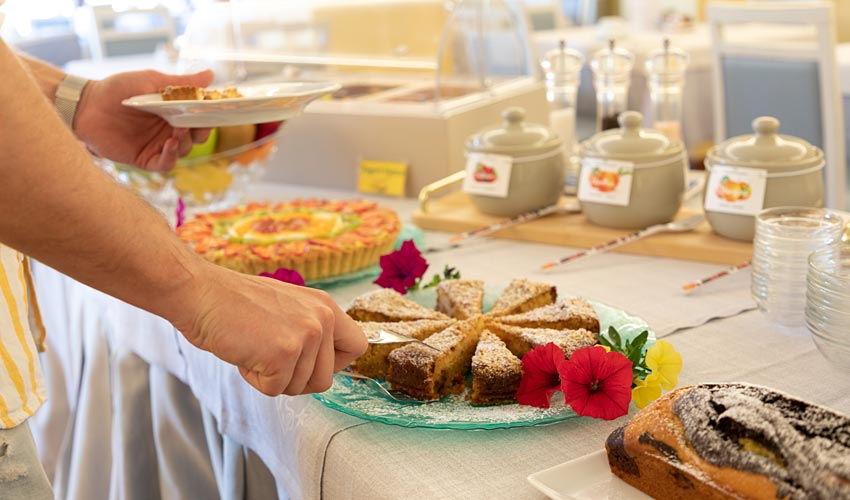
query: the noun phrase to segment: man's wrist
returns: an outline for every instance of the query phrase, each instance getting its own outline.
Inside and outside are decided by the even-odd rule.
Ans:
[[[56,108],[63,120],[69,128],[73,130],[74,120],[77,114],[82,97],[89,80],[72,75],[67,75],[62,81],[57,88],[55,100],[55,104]]]

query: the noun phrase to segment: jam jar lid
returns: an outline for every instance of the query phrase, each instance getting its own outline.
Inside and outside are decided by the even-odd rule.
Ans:
[[[512,155],[513,156],[547,152],[560,147],[564,140],[546,126],[525,121],[525,110],[520,107],[509,107],[502,112],[503,124],[487,128],[469,137],[466,143],[466,151]]]
[[[682,154],[684,148],[681,141],[671,140],[660,131],[641,128],[643,118],[640,112],[633,111],[625,111],[617,118],[620,128],[607,130],[596,134],[581,144],[581,156],[589,156],[627,160],[644,163],[663,159]]]
[[[721,163],[737,166],[753,166],[768,169],[772,168],[813,166],[823,161],[823,154],[821,150],[803,139],[791,136],[779,134],[780,121],[773,117],[763,116],[755,119],[751,124],[755,134],[737,136],[726,140],[712,148],[707,155],[707,159],[713,164]]]

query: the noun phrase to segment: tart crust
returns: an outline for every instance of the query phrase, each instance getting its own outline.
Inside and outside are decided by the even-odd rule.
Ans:
[[[200,255],[213,263],[247,274],[272,273],[280,268],[297,270],[307,281],[349,273],[376,264],[381,256],[391,251],[401,228],[400,220],[394,212],[365,200],[340,201],[300,199],[281,203],[253,203],[218,212],[200,214],[177,229],[178,236]],[[313,236],[297,233],[298,238],[288,238],[274,222],[274,217],[291,213],[308,214],[317,213],[338,215],[342,219],[352,221],[338,229],[332,234],[320,234]],[[272,231],[264,241],[249,240],[224,232],[222,228],[236,221],[251,221],[251,217],[257,220],[252,228],[254,232]]]

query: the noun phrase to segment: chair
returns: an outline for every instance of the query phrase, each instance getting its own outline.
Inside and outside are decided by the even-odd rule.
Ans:
[[[771,115],[781,120],[783,133],[800,137],[824,149],[826,162],[824,206],[832,208],[845,209],[846,169],[843,114],[836,56],[836,43],[834,13],[830,3],[821,1],[799,2],[777,2],[727,3],[708,4],[707,11],[714,51],[714,112],[715,142],[732,136],[751,133],[750,123],[756,116]],[[759,42],[761,32],[771,40]],[[777,26],[784,30],[778,38]]]
[[[116,12],[110,5],[88,6],[82,15],[89,18],[81,22],[89,24],[88,43],[92,58],[99,59],[110,57],[153,53],[159,45],[172,45],[176,35],[175,23],[167,8],[157,7],[150,9],[132,9]]]

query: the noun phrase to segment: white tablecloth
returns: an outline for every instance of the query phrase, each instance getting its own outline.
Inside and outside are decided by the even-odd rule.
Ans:
[[[135,468],[153,466],[159,481],[149,481],[153,490],[168,491],[197,488],[200,495],[215,479],[220,493],[228,499],[252,490],[259,499],[275,490],[291,498],[539,498],[524,478],[531,473],[602,448],[606,435],[619,423],[580,419],[546,427],[487,431],[443,431],[404,428],[364,421],[326,408],[310,396],[267,398],[244,384],[236,369],[189,345],[168,324],[144,312],[93,291],[40,266],[35,274],[49,324],[53,358],[43,358],[51,371],[64,373],[66,383],[51,386],[51,402],[43,413],[43,420],[66,407],[78,432],[64,428],[65,444],[54,459],[64,498],[107,498],[102,488],[113,489],[112,498],[151,497],[155,492],[114,491],[142,484],[142,478],[127,480]],[[426,255],[435,273],[446,264],[458,267],[465,277],[484,279],[491,284],[504,284],[517,275],[553,282],[562,293],[579,294],[618,307],[645,319],[659,335],[670,339],[685,358],[680,384],[735,380],[768,385],[850,414],[850,378],[828,365],[806,335],[789,336],[778,333],[757,311],[741,312],[750,308],[748,272],[740,272],[688,296],[679,291],[680,285],[719,270],[716,265],[613,253],[587,258],[547,273],[536,271],[540,263],[571,251],[562,247],[484,239],[455,250]],[[252,199],[351,194],[265,185],[255,189]],[[264,472],[232,448],[241,444],[256,453],[274,477],[256,479],[254,490],[244,485],[234,494],[232,483]],[[191,449],[203,438],[192,434],[203,422],[207,423],[204,435],[232,443],[229,453],[211,446],[201,451]],[[374,285],[362,283],[333,290],[333,296],[343,305]],[[185,401],[191,391],[201,404],[185,403],[182,416],[147,400]],[[191,454],[188,467],[193,474],[174,474],[174,454]],[[186,390],[160,372],[139,378],[149,363],[188,385]],[[409,215],[415,202],[382,200]],[[429,244],[439,246],[447,236],[431,232]],[[36,427],[36,434],[49,437],[51,426]],[[137,374],[134,380],[121,380],[121,370]],[[178,479],[199,476],[194,486]],[[116,394],[110,384],[128,388]],[[136,448],[121,445],[135,438]],[[204,465],[205,452],[213,465]],[[146,435],[153,445],[143,444]]]

